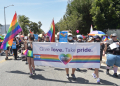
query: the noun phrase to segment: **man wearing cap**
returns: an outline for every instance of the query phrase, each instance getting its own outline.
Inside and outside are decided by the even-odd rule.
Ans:
[[[106,45],[105,48],[107,52],[106,58],[107,56],[107,62],[106,60],[107,67],[106,74],[109,74],[109,70],[111,66],[114,66],[113,70],[114,68],[114,74],[113,75],[114,77],[118,77],[117,72],[119,66],[120,68],[120,43],[117,39],[117,34],[115,33],[112,34],[112,38],[111,42],[108,42],[104,45]],[[117,46],[117,47],[112,48],[112,46],[113,44]]]

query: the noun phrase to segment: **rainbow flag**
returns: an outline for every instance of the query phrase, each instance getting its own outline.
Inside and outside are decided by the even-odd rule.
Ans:
[[[106,41],[110,39],[109,35],[108,38],[105,36],[104,35],[102,39],[104,40],[102,41]]]
[[[73,56],[73,58],[71,62],[69,63],[100,63],[100,55],[94,55],[92,56]]]
[[[95,55],[91,56],[73,56],[73,59],[68,63],[100,63],[100,55]],[[34,58],[34,61],[40,61],[53,62],[61,62],[58,56],[59,55],[51,55],[39,54],[41,55],[40,58]]]
[[[17,14],[15,12],[13,19],[9,28],[6,36],[1,46],[1,50],[2,49],[6,50],[8,46],[12,46],[13,40],[13,39],[18,33],[22,31],[22,30],[17,21]]]
[[[22,54],[27,56],[28,50],[24,50],[23,52],[24,53]]]
[[[58,57],[58,55],[50,55],[40,54],[40,58],[34,58],[34,61],[41,61],[54,62],[61,62]]]
[[[55,26],[54,21],[53,19],[52,24],[50,29],[47,33],[48,37],[49,35],[50,41],[51,42],[55,42]]]
[[[62,33],[60,34],[64,37],[66,36]]]

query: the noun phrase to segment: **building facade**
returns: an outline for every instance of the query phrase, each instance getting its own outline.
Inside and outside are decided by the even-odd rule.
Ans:
[[[6,34],[5,31],[5,25],[0,25],[0,32],[1,36],[2,34]],[[6,31],[8,31],[10,25],[6,25]]]

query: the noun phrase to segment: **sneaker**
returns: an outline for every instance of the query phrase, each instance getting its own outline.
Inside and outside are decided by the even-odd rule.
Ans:
[[[92,70],[92,68],[87,68],[90,70]]]
[[[97,78],[96,74],[92,73],[93,78],[97,79],[95,78]]]
[[[35,72],[35,69],[31,69],[33,70],[33,74],[37,74]]]
[[[27,60],[26,63],[27,64],[28,64]]]
[[[117,73],[114,73],[113,76],[118,78],[118,77]]]
[[[71,74],[72,78],[75,79],[76,79],[75,74]]]
[[[77,67],[76,71],[80,71],[79,67],[78,69]]]
[[[5,60],[8,60],[8,57],[6,57]]]
[[[100,83],[100,79],[98,77],[97,82],[99,85]]]
[[[32,77],[34,75],[32,74],[31,73],[29,77]]]
[[[107,69],[106,72],[107,75],[109,75],[109,69]]]
[[[67,73],[66,78],[69,79],[69,74],[68,75]]]

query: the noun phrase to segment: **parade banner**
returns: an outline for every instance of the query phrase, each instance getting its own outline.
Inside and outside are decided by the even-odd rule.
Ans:
[[[63,68],[99,68],[100,66],[100,43],[49,43],[51,42],[47,43],[33,42],[33,50],[34,60],[34,64],[37,65],[49,66]]]
[[[67,36],[68,38],[68,32],[66,31],[61,31],[59,37],[59,42],[67,42],[68,41]]]

